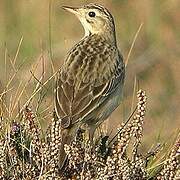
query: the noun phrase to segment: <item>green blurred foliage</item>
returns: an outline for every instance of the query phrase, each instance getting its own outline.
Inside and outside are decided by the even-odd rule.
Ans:
[[[180,114],[179,104],[180,90],[180,82],[179,84],[180,73],[179,69],[180,65],[179,56],[180,58],[180,21],[179,0],[97,0],[93,2],[99,3],[107,7],[112,13],[115,19],[117,37],[119,46],[126,60],[134,36],[142,22],[143,26],[137,39],[128,63],[126,75],[126,82],[124,94],[124,105],[119,108],[111,117],[111,121],[116,123],[109,123],[109,129],[116,128],[122,119],[127,118],[131,108],[134,80],[136,75],[140,87],[147,91],[148,99],[148,110],[146,119],[145,130],[146,134],[145,142],[154,140],[160,135],[162,140],[170,136],[179,126]],[[76,6],[92,2],[88,0],[84,1],[46,0],[47,1],[35,0],[0,0],[0,80],[2,85],[5,86],[7,81],[7,76],[13,72],[10,69],[10,63],[6,63],[5,69],[5,54],[10,59],[14,58],[16,53],[19,41],[23,36],[23,39],[16,63],[18,65],[25,61],[17,79],[12,85],[14,87],[21,81],[27,81],[26,75],[29,73],[29,66],[37,62],[42,55],[46,62],[46,71],[51,72],[49,51],[51,45],[53,57],[53,61],[56,71],[60,67],[67,52],[83,35],[83,28],[75,17],[61,9],[62,5]],[[49,93],[49,99],[52,103],[52,89]],[[43,71],[38,64],[37,73]],[[51,33],[51,38],[48,34]]]

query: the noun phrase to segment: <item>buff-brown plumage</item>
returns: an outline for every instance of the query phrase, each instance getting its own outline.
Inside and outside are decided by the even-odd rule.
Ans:
[[[94,131],[103,121],[109,117],[109,116],[120,103],[125,73],[123,59],[117,47],[116,43],[114,21],[108,10],[99,5],[91,4],[78,8],[65,8],[77,15],[84,27],[86,32],[85,37],[72,48],[68,54],[62,66],[59,71],[56,82],[55,95],[55,108],[57,115],[57,117],[61,119],[62,135],[62,147],[60,151],[60,166],[64,163],[65,156],[63,148],[65,143],[70,143],[73,139],[77,130],[83,123],[88,125],[91,138],[92,138]],[[89,12],[95,12],[97,17],[96,20],[90,17],[86,16]],[[104,32],[98,28],[101,25]],[[88,24],[86,26],[86,20]]]

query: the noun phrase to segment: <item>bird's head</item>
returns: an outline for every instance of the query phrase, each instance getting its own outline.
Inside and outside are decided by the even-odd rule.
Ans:
[[[109,11],[105,8],[99,5],[95,4],[89,4],[79,7],[71,7],[63,6],[63,10],[64,9],[74,14],[80,21],[84,28],[86,36],[92,34],[103,34],[108,35],[109,33],[115,35],[113,34],[115,30],[114,21],[112,16]]]

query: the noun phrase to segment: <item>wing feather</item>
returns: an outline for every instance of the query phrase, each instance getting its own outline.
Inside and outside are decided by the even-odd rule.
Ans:
[[[112,48],[110,45],[105,45],[103,40],[100,44],[92,45],[93,46],[97,46],[96,49],[100,47],[102,52],[99,54],[95,54],[94,51],[91,52],[84,48],[88,47],[82,40],[78,45],[74,46],[76,50],[71,50],[63,66],[60,70],[56,83],[55,95],[56,111],[58,115],[62,120],[62,124],[65,124],[65,128],[84,119],[92,116],[93,112],[97,111],[100,106],[109,98],[110,98],[112,93],[123,84],[124,80],[124,65],[122,57],[119,53],[116,48]],[[82,49],[85,49],[87,55],[82,57]],[[104,52],[103,57],[101,54]]]

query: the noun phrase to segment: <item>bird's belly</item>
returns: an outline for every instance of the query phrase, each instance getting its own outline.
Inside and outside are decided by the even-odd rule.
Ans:
[[[86,117],[84,121],[86,123],[90,126],[93,125],[93,127],[96,123],[96,127],[97,126],[107,119],[111,114],[119,105],[122,99],[122,86],[118,86],[120,87],[116,89],[117,90],[113,92],[96,110],[89,115],[89,117]]]

